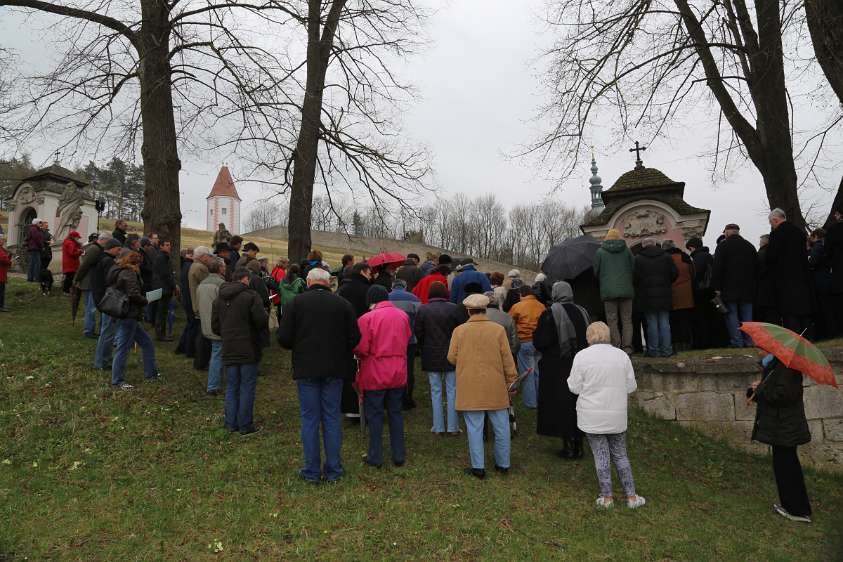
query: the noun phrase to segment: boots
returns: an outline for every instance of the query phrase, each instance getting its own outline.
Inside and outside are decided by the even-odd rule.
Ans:
[[[571,458],[575,460],[583,458],[584,453],[583,452],[583,440],[582,435],[578,435],[572,439],[573,447],[573,453]]]
[[[573,458],[574,449],[574,445],[571,439],[563,438],[563,448],[557,452],[557,456],[563,459],[568,460]]]

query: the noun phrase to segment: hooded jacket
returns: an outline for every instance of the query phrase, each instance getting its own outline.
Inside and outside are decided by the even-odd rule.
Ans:
[[[367,278],[360,274],[352,274],[346,283],[338,288],[337,295],[343,298],[350,303],[355,313],[357,319],[368,311],[368,306],[366,296],[371,283]]]
[[[491,291],[491,285],[488,276],[484,273],[477,271],[473,264],[464,265],[460,272],[454,279],[451,285],[450,298],[451,302],[459,304],[467,297],[464,287],[470,283],[475,283],[481,286],[481,292]]]
[[[224,365],[253,364],[259,363],[261,358],[261,332],[267,327],[268,315],[258,294],[253,290],[238,281],[224,283],[220,286],[218,299],[214,303],[212,311],[212,332],[222,338],[222,355]]]
[[[62,273],[74,273],[78,271],[80,267],[80,258],[82,254],[82,247],[78,240],[79,234],[75,231],[71,231],[62,243]]]
[[[811,439],[810,431],[805,415],[803,397],[803,377],[800,372],[786,367],[776,360],[764,370],[761,383],[756,391],[754,401],[758,402],[752,436],[752,440],[771,445],[791,447],[808,443]]]
[[[413,294],[405,290],[396,288],[392,290],[389,294],[388,300],[397,308],[405,312],[408,317],[410,323],[411,333],[414,328],[418,311],[421,305],[420,300]],[[409,344],[416,344],[417,342],[415,335],[411,335]]]
[[[353,351],[359,362],[357,383],[362,391],[402,388],[407,385],[407,347],[412,334],[407,314],[397,308],[390,301],[383,301],[376,304],[374,308],[359,318],[357,322],[361,337]]]
[[[630,299],[634,297],[633,274],[634,270],[634,257],[624,240],[605,240],[597,251],[593,265],[594,273],[598,278],[599,282],[601,299],[604,301],[616,299]]]
[[[637,303],[642,312],[659,312],[672,310],[673,302],[672,283],[678,276],[678,271],[672,258],[663,250],[656,246],[650,246],[642,250],[635,258],[634,281]]]
[[[437,271],[434,271],[421,279],[412,290],[412,293],[418,297],[423,304],[426,304],[430,301],[429,296],[430,285],[433,283],[438,281],[448,288],[448,280],[446,276]]]

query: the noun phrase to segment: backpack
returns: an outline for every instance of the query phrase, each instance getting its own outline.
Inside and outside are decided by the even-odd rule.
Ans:
[[[297,295],[303,292],[305,283],[303,279],[299,277],[290,284],[285,278],[281,283],[279,288],[280,298],[280,305],[284,310],[284,307],[288,306]]]

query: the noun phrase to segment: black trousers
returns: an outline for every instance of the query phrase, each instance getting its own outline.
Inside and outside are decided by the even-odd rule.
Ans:
[[[167,335],[167,324],[169,312],[169,305],[172,298],[172,294],[163,294],[161,299],[154,304],[155,311],[153,320],[154,322],[156,337],[160,340]]]
[[[812,328],[812,317],[809,315],[783,315],[782,320],[782,326],[798,334],[804,335],[805,339],[814,340],[814,332]]]
[[[207,369],[210,361],[211,351],[211,346],[210,342],[202,333],[200,325],[196,330],[196,339],[194,360],[193,363],[194,369],[202,371]]]
[[[5,308],[5,298],[6,286],[6,282],[0,282],[0,308]]]
[[[73,283],[75,275],[75,272],[65,272],[63,280],[63,293],[69,293]]]
[[[773,468],[781,504],[790,514],[800,516],[811,516],[811,508],[805,484],[801,465],[797,453],[797,448],[772,445]]]

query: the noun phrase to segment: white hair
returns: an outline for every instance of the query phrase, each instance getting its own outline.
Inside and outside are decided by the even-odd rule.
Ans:
[[[785,211],[780,208],[774,208],[770,213],[768,217],[769,218],[777,217],[781,219],[782,220],[787,220],[787,216]]]
[[[656,245],[656,240],[652,238],[645,238],[641,243],[642,248],[644,248],[651,247]]]
[[[319,268],[314,268],[309,271],[306,278],[309,283],[330,283],[330,278],[331,276],[329,272],[323,269]]]
[[[602,344],[611,344],[611,339],[610,330],[607,324],[603,322],[594,322],[587,327],[586,332],[586,339],[589,345]]]
[[[100,241],[106,241],[112,239],[112,236],[109,234],[104,232],[99,234],[98,233],[97,240]]]
[[[41,220],[43,219],[37,218],[36,218],[32,220],[31,224],[36,225],[44,221]]]
[[[211,255],[211,251],[208,247],[202,246],[198,246],[193,250],[193,254],[195,259],[204,256]]]

